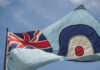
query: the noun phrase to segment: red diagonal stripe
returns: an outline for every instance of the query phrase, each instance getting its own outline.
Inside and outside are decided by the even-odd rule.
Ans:
[[[35,32],[37,33],[34,34],[34,39],[31,41],[34,42],[37,38],[37,36],[40,31],[39,30]]]
[[[22,33],[24,36],[24,41],[30,42],[28,41],[30,41],[29,36],[27,33]]]

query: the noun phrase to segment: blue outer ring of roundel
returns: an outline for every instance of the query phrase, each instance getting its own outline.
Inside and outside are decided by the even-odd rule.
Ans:
[[[87,25],[79,24],[77,25],[72,25],[63,29],[60,34],[59,38],[59,42],[60,48],[58,55],[65,56],[67,56],[68,48],[69,40],[74,36],[79,35],[83,35],[87,37],[91,42],[93,46],[94,52],[95,53],[96,53],[100,52],[100,38],[96,32],[93,28]]]

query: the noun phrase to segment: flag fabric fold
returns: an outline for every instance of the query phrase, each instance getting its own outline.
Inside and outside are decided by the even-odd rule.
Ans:
[[[37,49],[24,49],[16,48],[18,49],[13,49],[10,53],[8,64],[8,70],[34,70],[38,68],[47,64],[48,64],[59,61],[63,61],[64,59],[64,57],[60,56],[50,53]]]

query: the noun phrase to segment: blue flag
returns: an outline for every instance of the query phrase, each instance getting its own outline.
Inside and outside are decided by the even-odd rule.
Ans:
[[[83,5],[81,5],[75,9],[67,15],[52,25],[42,30],[41,31],[46,39],[46,40],[48,43],[46,50],[44,49],[40,50],[38,50],[45,46],[44,44],[33,45],[33,44],[30,46],[29,42],[28,45],[28,46],[33,48],[32,50],[28,49],[20,49],[19,48],[11,50],[10,53],[8,64],[8,69],[11,70],[32,70],[42,66],[46,64],[47,64],[58,61],[64,60],[81,61],[99,61],[100,59],[100,23],[93,17],[87,12]],[[40,46],[40,47],[36,50],[35,48],[38,46]],[[28,47],[26,45],[25,45],[23,46],[26,48]],[[23,37],[23,35],[19,35],[21,37]],[[29,35],[33,36],[29,33],[28,35]],[[47,52],[43,52],[45,51],[46,51]],[[50,52],[52,53],[47,53]],[[18,36],[18,34],[16,35]],[[43,45],[41,46],[39,45]]]

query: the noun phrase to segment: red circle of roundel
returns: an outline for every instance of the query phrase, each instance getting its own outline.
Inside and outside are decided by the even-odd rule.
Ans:
[[[84,50],[83,47],[79,46],[78,45],[75,49],[75,54],[78,56],[82,56],[84,54]]]

